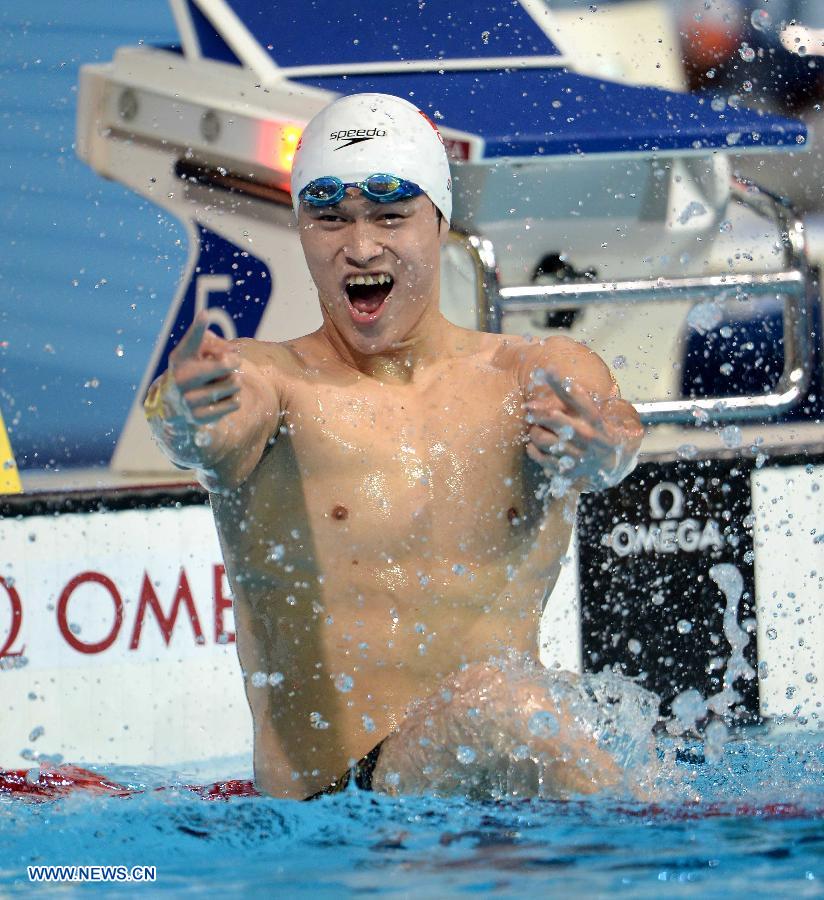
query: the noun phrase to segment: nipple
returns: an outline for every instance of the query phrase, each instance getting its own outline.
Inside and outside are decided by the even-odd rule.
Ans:
[[[518,510],[516,507],[512,506],[507,511],[507,516],[508,520],[511,525],[516,526],[520,523],[520,518]]]
[[[342,521],[348,519],[348,510],[344,505],[338,504],[334,506],[332,512],[332,516],[335,520]]]

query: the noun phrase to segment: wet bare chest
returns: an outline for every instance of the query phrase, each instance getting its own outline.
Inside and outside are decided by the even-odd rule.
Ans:
[[[423,388],[358,383],[347,387],[315,385],[297,391],[285,423],[302,479],[307,506],[331,524],[347,522],[348,531],[383,529],[385,534],[466,525],[481,516],[505,515],[523,490],[523,420],[520,391],[502,373],[477,371],[459,383],[436,382]]]

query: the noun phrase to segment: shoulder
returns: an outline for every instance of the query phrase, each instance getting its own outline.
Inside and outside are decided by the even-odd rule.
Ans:
[[[514,372],[522,386],[527,389],[535,371],[539,369],[550,370],[559,378],[571,378],[593,392],[605,396],[617,394],[617,387],[611,372],[600,356],[581,343],[565,336],[557,335],[538,340],[517,336],[505,336],[494,356],[495,363]]]
[[[260,376],[275,383],[286,383],[291,380],[300,377],[307,367],[305,352],[301,352],[300,341],[271,342],[248,338],[232,340],[232,345],[243,361],[253,364],[248,368],[255,370]]]

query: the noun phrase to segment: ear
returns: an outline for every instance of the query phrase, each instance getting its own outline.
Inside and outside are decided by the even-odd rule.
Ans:
[[[441,214],[439,221],[439,242],[442,247],[446,244],[450,229],[450,227],[445,218]]]

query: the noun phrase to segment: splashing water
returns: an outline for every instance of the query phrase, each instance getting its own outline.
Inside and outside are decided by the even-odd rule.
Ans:
[[[723,318],[722,308],[714,301],[705,301],[697,304],[691,308],[687,316],[687,324],[701,335],[712,330],[718,326]]]
[[[715,582],[724,594],[726,601],[723,620],[724,634],[731,648],[731,653],[726,665],[722,691],[707,700],[710,709],[720,715],[727,713],[742,698],[734,688],[734,684],[737,679],[742,678],[749,680],[755,677],[755,672],[744,657],[744,651],[750,640],[749,635],[738,623],[738,604],[743,594],[744,586],[743,578],[738,568],[732,564],[724,563],[713,566],[709,571],[710,578]]]

